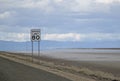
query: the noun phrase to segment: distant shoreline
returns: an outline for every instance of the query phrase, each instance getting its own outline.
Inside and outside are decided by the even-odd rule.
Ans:
[[[104,50],[120,50],[120,48],[56,48],[59,49],[91,49]]]

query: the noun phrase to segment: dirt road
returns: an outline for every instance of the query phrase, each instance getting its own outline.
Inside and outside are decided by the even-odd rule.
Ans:
[[[14,62],[0,57],[0,81],[71,81],[69,80],[64,78],[48,72],[41,70],[37,69],[27,66],[25,66],[25,65]]]

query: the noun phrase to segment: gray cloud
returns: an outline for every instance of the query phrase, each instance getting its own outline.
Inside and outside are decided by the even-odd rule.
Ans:
[[[51,33],[60,33],[58,34],[65,33],[109,33],[118,33],[120,32],[119,28],[120,24],[120,15],[119,17],[120,12],[119,7],[120,9],[120,1],[118,0],[74,0],[1,0],[0,3],[0,31],[2,31],[4,33],[27,33],[31,30],[29,29],[37,28],[41,28],[42,30],[42,34]]]

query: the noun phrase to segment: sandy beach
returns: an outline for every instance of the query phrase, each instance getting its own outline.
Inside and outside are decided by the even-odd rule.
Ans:
[[[73,81],[120,81],[120,62],[118,61],[74,61],[59,59],[52,58],[44,56],[40,57],[41,58],[36,57],[35,56],[33,60],[34,62],[33,64],[31,61],[31,57],[27,55],[18,53],[1,52],[0,55],[2,58],[6,58],[11,60],[14,61],[27,65],[32,67],[37,68],[44,70],[45,70],[54,74],[57,74],[58,75],[66,78]]]

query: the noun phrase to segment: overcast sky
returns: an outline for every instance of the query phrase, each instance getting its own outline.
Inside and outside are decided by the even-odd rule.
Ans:
[[[66,41],[87,41],[91,40],[100,41],[104,41],[108,40],[110,41],[115,40],[119,41],[120,39],[120,0],[0,0],[0,40],[11,41],[16,41],[20,42],[25,41],[30,41],[29,37],[30,29],[34,29],[39,28],[42,30],[42,40],[47,40]]]

